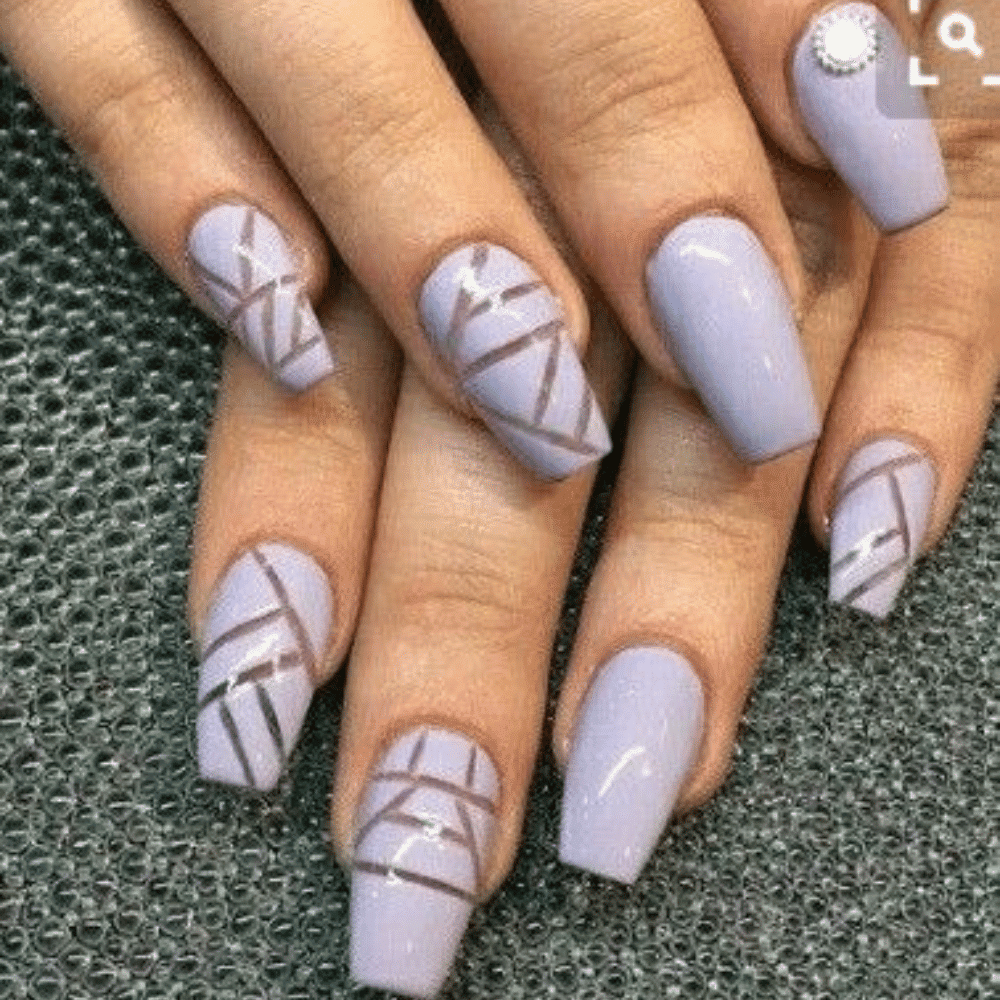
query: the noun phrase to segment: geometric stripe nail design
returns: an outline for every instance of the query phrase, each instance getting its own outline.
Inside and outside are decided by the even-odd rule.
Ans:
[[[445,981],[474,905],[482,892],[484,873],[491,859],[499,784],[496,769],[487,754],[466,736],[435,727],[422,727],[397,739],[371,776],[358,811],[352,863],[351,938],[351,973],[357,982],[414,996],[434,996]]]
[[[275,788],[296,743],[314,690],[318,656],[322,656],[329,637],[333,614],[332,592],[325,574],[312,558],[286,544],[266,543],[257,545],[234,562],[220,582],[207,617],[198,690],[197,742],[200,773],[206,779],[263,791]]]
[[[204,213],[194,225],[189,238],[189,252],[193,270],[216,307],[225,325],[238,337],[246,349],[288,390],[303,391],[335,370],[334,358],[305,291],[303,276],[281,231],[268,216],[248,204],[218,204]]]
[[[611,448],[607,426],[566,327],[564,313],[559,301],[525,262],[503,247],[481,243],[460,248],[445,258],[425,282],[420,299],[420,318],[430,341],[463,392],[486,423],[506,447],[544,479],[561,479],[602,458]]]
[[[910,567],[916,559],[929,519],[936,483],[934,466],[924,453],[907,442],[887,438],[869,444],[858,450],[848,463],[841,478],[831,524],[830,600],[846,604],[881,618],[890,613]]]

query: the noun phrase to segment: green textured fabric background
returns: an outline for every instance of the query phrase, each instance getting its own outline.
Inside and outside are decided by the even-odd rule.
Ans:
[[[348,883],[329,855],[325,829],[329,766],[337,738],[340,683],[317,697],[289,778],[270,798],[250,798],[199,782],[193,752],[195,662],[184,621],[186,570],[196,491],[222,338],[135,247],[70,153],[5,67],[0,73],[0,991],[0,998],[128,998],[204,1000],[368,997],[346,977]],[[520,859],[502,891],[475,916],[447,995],[454,998],[738,998],[968,1000],[1000,994],[998,951],[998,666],[1000,662],[1000,431],[995,427],[944,547],[921,564],[887,626],[825,605],[825,558],[803,531],[797,537],[782,588],[774,633],[724,792],[704,810],[670,831],[645,876],[631,892],[558,865],[555,850],[560,783],[547,756],[538,766]],[[609,491],[605,473],[581,551],[556,652],[555,690]]]

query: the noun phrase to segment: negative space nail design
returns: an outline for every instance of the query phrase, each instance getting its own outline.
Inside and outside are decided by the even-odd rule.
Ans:
[[[543,479],[561,479],[602,458],[611,448],[607,427],[578,355],[566,329],[564,311],[558,299],[523,260],[502,247],[481,243],[461,248],[447,256],[426,280],[420,296],[420,317],[426,333],[470,402],[502,443]]]
[[[681,655],[663,647],[633,647],[617,653],[599,670],[586,697],[573,734],[564,785],[559,856],[566,863],[626,884],[633,883],[650,857],[674,809],[681,788],[698,756],[703,729],[704,697],[700,680],[690,665]]]
[[[417,997],[431,997],[442,989],[473,909],[481,893],[484,875],[491,861],[499,786],[497,770],[487,754],[468,737],[438,727],[421,727],[401,737],[390,748],[371,775],[358,812],[351,875],[351,975],[362,984]]]
[[[240,556],[228,569],[217,588],[205,623],[198,697],[197,741],[200,773],[206,779],[262,791],[274,788],[298,739],[313,692],[318,658],[322,656],[329,638],[334,613],[332,592],[325,573],[312,558],[286,544],[262,543]]]
[[[830,599],[883,618],[890,613],[910,567],[916,559],[928,524],[936,486],[935,469],[929,458],[919,449],[904,441],[887,438],[863,446],[850,459],[841,477],[831,523],[830,566]]]
[[[828,10],[814,21],[797,46],[791,69],[796,95],[805,126],[831,164],[882,230],[891,231],[912,225],[940,211],[948,201],[948,186],[940,148],[921,88],[910,84],[908,54],[892,23],[874,6],[866,3],[845,3]]]
[[[199,218],[190,232],[188,247],[192,268],[225,323],[254,358],[264,366],[282,386],[294,392],[303,391],[333,372],[336,364],[307,294],[303,275],[288,244],[278,227],[268,216],[250,205],[225,203],[212,207]]]
[[[718,215],[703,215],[682,222],[666,236],[648,260],[646,275],[650,305],[671,355],[736,453],[747,462],[764,462],[816,439],[821,425],[790,298],[779,273],[754,233],[741,221]]]

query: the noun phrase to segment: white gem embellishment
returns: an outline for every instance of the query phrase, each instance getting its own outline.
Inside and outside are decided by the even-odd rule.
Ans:
[[[874,61],[878,52],[879,42],[874,15],[867,12],[856,10],[834,10],[820,18],[814,29],[812,43],[813,50],[820,65],[829,72],[837,74],[849,74],[859,72]]]

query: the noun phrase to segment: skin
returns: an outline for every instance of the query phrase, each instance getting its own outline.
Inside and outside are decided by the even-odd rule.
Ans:
[[[531,481],[463,409],[416,328],[414,293],[433,259],[471,234],[500,239],[526,257],[562,298],[602,403],[613,414],[625,389],[631,339],[643,354],[606,545],[593,578],[555,725],[555,755],[563,761],[583,693],[606,655],[634,641],[665,641],[687,653],[708,691],[706,738],[678,805],[684,811],[704,802],[724,780],[737,722],[769,627],[777,581],[813,456],[803,450],[753,470],[737,462],[695,399],[678,381],[652,327],[638,275],[651,244],[672,222],[706,206],[724,207],[753,222],[792,291],[817,397],[829,414],[807,501],[815,531],[824,538],[836,477],[860,442],[887,431],[922,442],[940,476],[927,545],[944,531],[982,437],[998,372],[997,303],[991,251],[997,240],[994,120],[963,120],[942,131],[954,189],[950,209],[914,230],[882,239],[804,144],[779,68],[814,4],[785,3],[776,34],[758,51],[734,30],[745,4],[683,5],[670,32],[636,4],[621,3],[622,23],[636,27],[619,50],[600,43],[598,5],[585,4],[557,64],[526,3],[513,5],[509,25],[494,22],[496,4],[449,4],[450,13],[531,162],[520,161],[492,124],[479,127],[406,4],[374,5],[366,54],[378,68],[395,59],[395,76],[316,56],[317,36],[349,58],[340,4],[243,7],[240,20],[219,5],[178,2],[172,13],[123,0],[97,21],[86,1],[21,0],[0,10],[3,47],[94,170],[128,225],[181,285],[195,292],[184,254],[186,228],[202,206],[233,190],[268,208],[302,255],[314,294],[325,284],[327,233],[365,291],[348,281],[324,315],[342,356],[342,372],[301,399],[287,398],[240,350],[230,350],[206,466],[191,581],[191,620],[198,635],[215,585],[233,558],[259,539],[285,539],[309,551],[332,578],[340,612],[316,680],[328,679],[351,649],[332,817],[335,847],[346,861],[359,794],[377,754],[402,730],[422,721],[457,727],[488,748],[500,771],[499,840],[484,890],[494,890],[513,861],[538,740],[552,634],[590,483],[587,473],[555,487]],[[619,80],[622,67],[649,67],[629,45],[673,59],[677,75]],[[769,161],[723,56],[724,50],[778,148]],[[344,123],[345,103],[378,110],[389,92],[411,103],[382,119]],[[563,238],[533,212],[548,199],[568,234]],[[611,90],[586,93],[579,80],[595,73]],[[708,579],[720,594],[710,609],[699,599]],[[584,300],[593,279],[622,321],[622,333],[598,291]],[[407,354],[396,393],[400,359],[381,315]],[[750,87],[756,51],[762,75]],[[537,171],[540,188],[518,183]],[[413,94],[431,94],[418,111]]]

